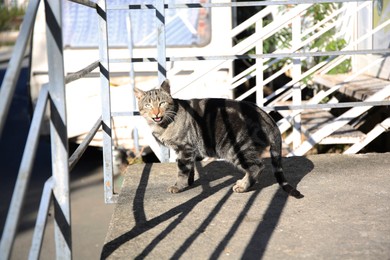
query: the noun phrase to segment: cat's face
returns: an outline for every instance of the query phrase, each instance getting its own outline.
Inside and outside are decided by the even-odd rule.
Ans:
[[[159,89],[155,89],[148,91],[143,91],[139,89],[135,88],[134,92],[138,100],[139,109],[142,116],[152,123],[159,124],[169,121],[173,120],[175,114],[173,110],[174,106],[173,100],[169,92],[169,84],[166,80]]]

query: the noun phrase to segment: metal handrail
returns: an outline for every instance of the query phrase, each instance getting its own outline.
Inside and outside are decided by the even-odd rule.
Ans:
[[[50,94],[49,88],[49,84],[44,84],[40,90],[30,127],[17,178],[0,244],[0,259],[8,259],[11,253],[22,208],[27,188],[29,182],[38,144],[41,126]],[[21,64],[32,29],[39,4],[39,0],[33,0],[29,2],[19,35],[2,84],[0,95],[0,107],[2,108],[0,112],[0,134],[3,127],[15,89],[17,79],[21,68]],[[52,197],[52,193],[56,184],[51,176],[45,184],[35,228],[30,252],[29,259],[38,259],[40,252],[47,215],[48,210]],[[69,169],[73,168],[86,149],[95,134],[101,125],[101,119],[99,119],[93,127],[85,139],[72,155],[69,159]],[[65,84],[72,82],[81,78],[95,69],[100,66],[100,61],[96,61],[83,69],[74,73],[67,75],[64,79]],[[76,2],[93,3],[89,1],[78,1]]]
[[[289,5],[310,4],[333,3],[358,2],[369,1],[367,0],[318,0],[320,1],[314,0],[284,0],[282,1],[251,1],[241,2],[219,3],[178,3],[164,4],[164,8],[167,9],[190,8],[201,8],[224,7],[254,7],[259,6],[282,5]],[[134,4],[120,5],[110,6],[107,10],[123,10],[146,9],[148,10],[156,8],[153,4],[146,4],[140,3],[142,4]]]
[[[35,226],[30,250],[28,260],[34,260],[39,259],[40,254],[43,241],[44,233],[46,228],[47,218],[51,201],[52,201],[52,195],[54,184],[53,178],[51,177],[45,182],[44,186],[39,207],[38,213]]]
[[[69,160],[69,171],[71,171],[77,163],[86,150],[97,132],[102,125],[102,121],[101,118],[99,118],[78,147],[77,148],[70,157]]]
[[[40,131],[45,110],[49,94],[47,86],[43,86],[40,92],[28,135],[19,170],[17,179],[12,197],[3,232],[0,245],[0,259],[8,259],[10,255],[16,233],[18,223],[19,223],[20,216],[27,188],[30,178],[33,164],[35,157],[38,144]]]
[[[253,77],[257,74],[262,72],[257,72],[256,67],[256,63],[243,72],[236,76],[231,80],[232,84],[231,88],[234,88],[238,86]],[[344,6],[333,13],[310,28],[300,34],[301,39],[313,32],[345,10],[347,9],[347,6]],[[306,45],[308,43],[322,35],[325,32],[334,27],[337,23],[333,23],[332,25],[322,29],[302,42],[302,39],[299,44],[290,49],[290,52],[294,52]],[[263,66],[263,72],[272,65],[281,60],[283,58],[277,58],[267,64],[267,66]],[[360,9],[366,6],[368,3],[367,1],[359,6],[359,10]],[[280,53],[286,50],[277,50],[273,53]],[[268,62],[270,58],[263,59],[263,63]],[[256,89],[263,86],[267,83],[263,82],[262,86],[255,86]],[[250,24],[246,26],[249,26],[258,21],[255,20]],[[238,80],[243,77],[245,77],[245,81],[244,79]],[[241,31],[245,28],[241,28],[240,32]],[[246,97],[253,93],[253,92],[246,96]],[[259,18],[262,19],[262,16]],[[285,56],[282,57],[285,58]],[[249,91],[246,92],[249,93]]]
[[[104,182],[106,202],[116,202],[117,196],[113,191],[111,117],[116,113],[111,113],[110,107],[109,76],[109,67],[106,10],[116,10],[125,7],[117,6],[106,8],[105,0],[100,0],[96,3],[88,0],[69,0],[97,10],[100,28],[99,59],[81,70],[63,77],[60,70],[53,74],[49,67],[49,72],[51,79],[56,75],[62,76],[58,81],[62,88],[65,84],[81,78],[95,69],[99,66],[101,78],[103,113],[93,126],[83,141],[69,159],[67,164],[65,173],[69,173],[77,163],[98,130],[102,127],[104,134]],[[19,170],[18,177],[0,244],[0,259],[9,259],[14,240],[27,185],[29,181],[38,143],[40,129],[47,104],[50,98],[52,113],[56,112],[55,101],[51,98],[57,98],[55,89],[51,90],[53,82],[49,82],[42,87],[38,98]],[[31,33],[38,6],[40,0],[30,0],[21,30],[15,46],[15,51],[12,56],[0,92],[0,136],[2,131],[13,93],[20,69],[21,62]],[[308,53],[280,53],[245,55],[246,50],[254,47],[257,41],[269,37],[277,29],[286,25],[288,21],[279,21],[260,33],[249,37],[247,42],[238,44],[232,50],[238,55],[212,56],[204,58],[211,60],[225,59],[268,58],[297,57],[322,56],[349,55],[367,53],[388,53],[389,49],[383,50],[358,51],[347,49],[336,52]],[[186,4],[165,5],[163,1],[155,1],[156,5],[152,7],[157,10],[159,15],[164,16],[164,9],[169,8],[231,7],[244,6],[259,6],[287,4],[306,4],[306,6],[297,8],[291,13],[285,16],[290,19],[297,17],[311,4],[317,3],[340,2],[365,2],[368,0],[325,0],[319,1],[307,0],[301,1],[293,0],[285,1],[266,1],[231,3],[211,3],[190,5]],[[55,191],[58,184],[54,175],[45,182],[38,214],[29,259],[38,259],[41,247],[49,205],[55,196]],[[330,94],[337,90],[339,85],[319,95],[311,104],[300,105],[265,107],[265,110],[298,110],[292,113],[299,114],[301,109],[344,107],[390,105],[390,101],[378,101],[371,99],[367,102],[354,102],[338,104],[315,104],[320,96]],[[166,77],[165,64],[167,58],[165,54],[165,24],[162,18],[159,22],[158,46],[159,54],[155,61],[159,63],[159,77],[160,81]],[[57,254],[71,259],[71,242],[66,245],[59,245],[67,248],[60,248]],[[285,86],[279,93],[298,82],[307,74],[303,73]],[[198,58],[184,57],[172,57],[167,60],[189,60]],[[55,6],[52,18],[56,18],[56,12],[61,11],[58,0]],[[213,63],[213,69],[219,68],[223,63]],[[125,113],[125,115],[140,115],[137,111]],[[63,48],[59,45],[52,46],[47,48]],[[125,8],[133,9],[134,5],[129,5]],[[139,4],[139,8],[151,8]],[[66,128],[66,120],[64,120],[62,126]],[[66,144],[62,144],[62,149],[67,148]],[[136,62],[134,58],[126,61]],[[240,26],[233,34],[242,29]],[[361,38],[353,43],[357,45]],[[378,29],[378,27],[372,31],[371,35]],[[69,183],[63,183],[60,185],[69,185]],[[60,108],[64,110],[65,104]],[[323,63],[319,67],[324,68]],[[71,224],[70,218],[67,224]]]
[[[246,57],[243,54],[255,47],[258,41],[263,40],[273,35],[276,29],[281,28],[286,25],[295,17],[296,17],[306,10],[311,5],[300,5],[291,10],[287,13],[279,18],[275,23],[268,24],[260,33],[252,35],[247,38],[234,46],[232,49],[232,51],[235,55],[232,55],[231,59],[235,59],[236,55],[241,55],[242,58]],[[194,75],[191,75],[187,81],[183,85],[180,89],[176,90],[174,94],[178,93],[192,84],[204,76],[211,71],[216,71],[231,60],[226,60],[221,62],[217,61],[222,57],[214,57],[216,63],[209,67],[202,68],[199,72]],[[261,58],[271,58],[265,56],[261,56]],[[274,55],[272,54],[266,54],[269,55]]]
[[[6,72],[0,89],[0,136],[1,136],[12,99],[13,94],[14,94],[18,77],[20,73],[22,63],[27,46],[32,30],[38,7],[39,0],[30,0],[25,13],[25,14],[19,33],[19,35],[16,41],[12,55]]]

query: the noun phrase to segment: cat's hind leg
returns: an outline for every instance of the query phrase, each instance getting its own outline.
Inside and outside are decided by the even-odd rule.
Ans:
[[[237,168],[242,169],[245,173],[245,177],[237,181],[233,188],[232,188],[234,192],[241,193],[248,191],[250,187],[254,184],[265,167],[263,163],[260,158],[256,158],[256,159],[250,162],[243,162],[241,159],[241,162],[235,164]]]
[[[254,181],[249,173],[245,173],[245,177],[237,181],[235,185],[232,188],[234,192],[241,193],[245,192],[253,185]]]

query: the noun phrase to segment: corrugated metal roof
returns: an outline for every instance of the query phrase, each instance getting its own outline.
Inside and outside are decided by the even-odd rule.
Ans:
[[[111,10],[107,12],[108,22],[109,45],[113,47],[124,47],[128,45],[128,33],[126,25],[126,20],[130,12],[133,35],[133,42],[135,46],[154,46],[156,42],[155,11],[151,10]],[[64,45],[74,47],[94,47],[98,45],[98,18],[95,10],[67,1],[63,1],[63,23]],[[168,9],[165,14],[166,16],[166,44],[169,46],[184,46],[195,45],[199,42],[197,32],[196,34],[199,13],[199,9],[175,9],[177,10]],[[108,5],[136,4],[146,2],[141,0],[113,0],[108,2]],[[171,0],[165,3],[174,3],[179,1]],[[196,2],[195,0],[185,2]]]

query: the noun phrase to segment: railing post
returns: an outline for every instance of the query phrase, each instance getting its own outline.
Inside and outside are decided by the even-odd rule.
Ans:
[[[52,172],[54,185],[53,190],[55,233],[56,255],[58,259],[72,259],[71,222],[69,190],[68,146],[66,107],[66,103],[63,52],[62,31],[62,4],[60,0],[45,0],[45,6],[46,28],[49,77],[50,111],[51,155],[52,153]]]
[[[129,72],[130,82],[130,88],[132,100],[131,99],[132,106],[133,107],[131,107],[133,111],[137,111],[138,110],[137,101],[134,93],[135,83],[135,78],[134,63],[130,61],[130,68]],[[131,14],[130,10],[128,14],[126,17],[126,22],[128,38],[128,46],[130,57],[131,58],[133,58],[134,54],[134,50],[133,35],[131,18]],[[133,136],[135,151],[137,155],[140,151],[139,144],[139,140],[138,127],[135,125],[133,129]],[[138,120],[138,117],[133,119]]]
[[[292,49],[300,45],[301,39],[301,23],[300,14],[292,20]],[[293,120],[293,149],[298,148],[301,143],[301,117],[298,113]],[[300,83],[298,82],[293,85],[292,95],[293,105],[301,105],[301,90]],[[295,80],[301,76],[301,58],[293,58],[292,78]]]
[[[263,106],[264,102],[263,98],[264,98],[263,90],[264,86],[263,64],[263,60],[261,57],[260,59],[256,59],[256,85],[257,89],[256,94],[256,102],[259,107]],[[262,31],[263,27],[263,19],[261,18],[260,20],[256,22],[255,27],[255,33],[259,35]],[[256,46],[256,54],[263,54],[263,40],[264,39],[260,38]]]
[[[19,77],[20,71],[27,45],[28,44],[34,22],[39,4],[40,0],[30,0],[27,7],[20,30],[19,35],[14,46],[11,58],[9,63],[1,85],[0,92],[0,136],[2,135],[2,131],[5,123],[12,100],[12,97],[15,91],[17,81]]]
[[[353,13],[351,21],[352,25],[352,42],[357,42],[358,38],[359,40],[358,25],[358,20],[359,22],[358,15],[359,13],[358,8],[359,4],[358,2],[357,2],[350,3],[350,5]],[[359,68],[358,63],[358,57],[353,55],[351,58],[351,64],[352,72],[355,73],[358,69],[356,68]],[[355,44],[352,49],[354,50],[358,50],[359,48],[359,44]]]
[[[110,93],[109,61],[108,42],[107,19],[107,8],[105,0],[98,0],[97,11],[99,22],[99,49],[100,65],[99,63],[100,71],[101,88],[102,110],[102,119],[103,141],[103,162],[104,180],[105,202],[108,203],[114,203],[116,198],[114,195],[113,160],[113,155],[112,146],[113,148],[112,133],[111,108]]]
[[[10,257],[16,234],[18,225],[22,211],[25,196],[31,175],[33,165],[38,145],[40,131],[42,123],[42,119],[45,112],[48,96],[48,91],[45,85],[41,90],[34,112],[30,127],[19,170],[8,212],[0,244],[0,259],[9,259]]]
[[[154,0],[157,29],[157,49],[158,55],[157,59],[158,69],[158,78],[159,86],[166,78],[167,73],[166,68],[166,49],[165,26],[165,13],[164,0]],[[169,161],[170,152],[168,148],[164,146],[160,145],[160,154],[161,162],[165,162]]]
[[[166,78],[167,73],[166,72],[166,50],[165,27],[165,15],[164,0],[155,0],[154,5],[155,3],[155,11],[157,30],[157,49],[158,55],[157,59],[158,67],[158,81],[160,85]]]
[[[44,234],[46,227],[48,211],[49,211],[51,199],[52,199],[53,185],[53,179],[49,178],[45,183],[42,194],[39,208],[33,235],[31,246],[28,259],[31,260],[39,259],[40,254],[43,241]]]

